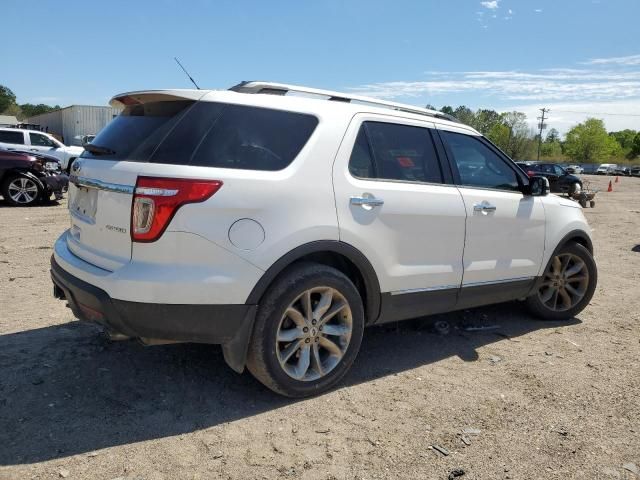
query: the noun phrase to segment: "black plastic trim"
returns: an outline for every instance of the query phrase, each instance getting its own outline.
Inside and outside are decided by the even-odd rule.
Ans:
[[[559,249],[569,241],[575,238],[579,238],[587,244],[587,248],[593,257],[594,250],[592,241],[588,235],[582,230],[576,230],[571,231],[564,236],[560,241],[555,248],[551,258],[559,251]]]
[[[248,342],[258,305],[236,304],[193,305],[189,304],[158,304],[134,302],[112,299],[105,291],[78,278],[65,271],[52,256],[51,261],[51,274],[54,285],[54,295],[66,299],[75,316],[81,320],[100,324],[109,329],[128,336],[138,338],[142,337],[166,340],[201,343],[222,344],[225,359],[231,368],[239,372],[243,372]],[[80,307],[80,304],[102,314],[102,317],[87,318]]]
[[[381,311],[380,316],[376,323],[378,324],[415,318],[440,313],[448,312],[456,309],[456,304],[459,288],[446,289],[418,292],[411,292],[400,294],[383,293],[381,296]]]
[[[495,304],[528,297],[537,281],[537,276],[530,279],[516,280],[507,282],[493,283],[482,285],[467,286],[460,289],[456,306],[456,310]]]
[[[367,258],[356,248],[346,243],[335,240],[321,240],[308,243],[295,248],[276,261],[263,275],[254,287],[247,299],[246,304],[258,304],[263,295],[279,274],[296,261],[310,254],[327,252],[339,254],[345,257],[354,264],[363,278],[366,295],[365,304],[365,314],[368,324],[373,323],[377,320],[380,313],[380,285],[374,269]]]

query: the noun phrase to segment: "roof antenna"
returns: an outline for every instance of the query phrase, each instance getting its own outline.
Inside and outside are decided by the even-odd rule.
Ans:
[[[189,79],[195,86],[199,91],[200,89],[200,88],[184,67],[180,62],[177,57],[174,57],[174,59],[178,64],[187,76]]]

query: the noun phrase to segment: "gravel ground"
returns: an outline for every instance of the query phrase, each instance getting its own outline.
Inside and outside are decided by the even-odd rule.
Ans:
[[[637,479],[631,470],[640,468],[640,178],[621,178],[613,193],[600,192],[596,208],[584,210],[594,230],[599,282],[592,304],[577,318],[564,324],[533,321],[517,302],[368,329],[356,364],[341,386],[333,392],[303,401],[291,401],[272,394],[246,373],[238,376],[225,365],[219,347],[202,345],[141,346],[134,342],[108,343],[95,327],[74,321],[64,303],[53,299],[48,271],[52,242],[68,225],[66,204],[13,209],[0,202],[0,478],[196,479],[200,478],[407,479],[447,479],[455,469],[463,469],[465,479]],[[492,331],[465,331],[466,326],[500,326]],[[602,190],[611,177],[588,177]]]

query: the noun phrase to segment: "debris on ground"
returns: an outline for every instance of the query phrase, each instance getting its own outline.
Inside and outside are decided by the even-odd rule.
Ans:
[[[467,436],[463,435],[461,436],[461,440],[466,446],[470,446],[471,445],[471,441],[470,440]]]
[[[492,364],[496,364],[503,360],[502,359],[502,358],[496,355],[492,355],[489,359],[489,362]]]
[[[58,473],[61,478],[65,478],[69,477],[70,473],[70,471],[66,469],[61,469]]]
[[[628,462],[630,463],[627,463],[623,464],[622,468],[636,475],[640,476],[640,468],[634,463]]]
[[[458,468],[453,470],[449,473],[448,480],[453,480],[464,475],[465,475],[465,470],[461,468]]]
[[[479,435],[481,432],[481,430],[476,428],[471,427],[467,427],[462,430],[463,434],[468,435]]]
[[[450,332],[450,324],[445,321],[442,320],[435,322],[434,327],[435,330],[438,334],[443,335],[448,335]]]
[[[462,326],[462,330],[467,332],[484,331],[493,330],[501,328],[501,326],[499,325],[484,325],[476,326],[472,325]]]
[[[438,445],[432,445],[432,448],[440,453],[445,456],[447,456],[451,453],[446,449]]]

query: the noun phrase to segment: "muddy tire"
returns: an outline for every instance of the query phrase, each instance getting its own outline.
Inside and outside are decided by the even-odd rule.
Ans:
[[[256,379],[275,392],[285,396],[298,398],[312,396],[329,390],[341,380],[354,362],[360,347],[364,328],[364,311],[361,296],[351,280],[338,270],[321,264],[302,262],[284,272],[268,290],[260,303],[248,351],[247,367]]]

